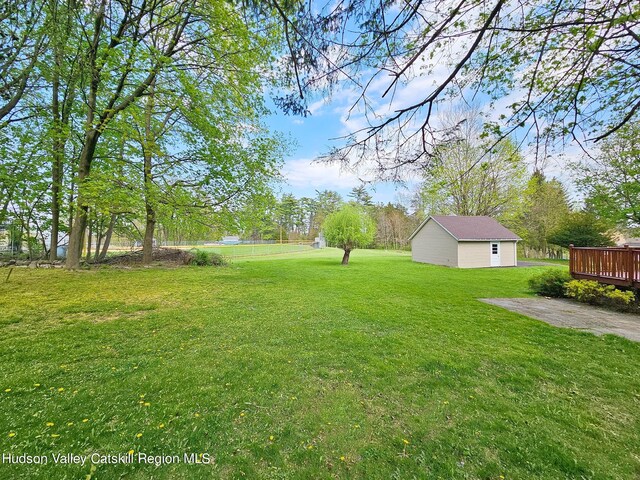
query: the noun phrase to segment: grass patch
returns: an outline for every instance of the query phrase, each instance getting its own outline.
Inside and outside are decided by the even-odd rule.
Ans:
[[[412,263],[408,254],[356,251],[348,267],[339,266],[340,251],[330,249],[286,258],[236,261],[225,269],[196,268],[81,271],[16,269],[0,298],[0,450],[14,454],[91,453],[211,454],[215,462],[208,465],[98,465],[92,473],[90,465],[0,465],[3,478],[81,478],[91,473],[97,478],[171,479],[248,478],[582,478],[637,478],[640,474],[640,346],[624,339],[561,329],[479,302],[476,298],[529,296],[527,278],[545,268],[462,270]]]

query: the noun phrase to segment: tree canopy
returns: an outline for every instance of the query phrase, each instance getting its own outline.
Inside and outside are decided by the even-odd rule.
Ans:
[[[480,99],[489,101],[498,108],[497,119],[487,128],[501,138],[515,131],[538,145],[537,158],[543,162],[548,148],[560,141],[587,141],[604,139],[640,115],[640,91],[636,88],[640,78],[640,4],[634,0],[594,0],[586,3],[562,0],[462,0],[451,3],[412,0],[404,2],[355,0],[350,2],[300,2],[297,16],[279,10],[287,28],[290,51],[291,74],[297,78],[301,98],[317,87],[343,86],[342,81],[359,93],[349,115],[361,117],[363,125],[346,137],[346,145],[333,151],[327,159],[352,163],[375,161],[380,176],[396,179],[399,170],[421,168],[429,164],[434,147],[447,133],[437,123],[435,114],[447,97],[465,103]],[[288,104],[290,111],[299,111],[300,107],[292,96]]]
[[[329,215],[325,220],[323,224],[323,232],[328,244],[343,249],[344,253],[342,261],[342,265],[348,265],[350,254],[353,249],[366,247],[373,242],[376,231],[375,225],[371,218],[367,215],[358,207],[351,205],[345,205],[338,211]]]

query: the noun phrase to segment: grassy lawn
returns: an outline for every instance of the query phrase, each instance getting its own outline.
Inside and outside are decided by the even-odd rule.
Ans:
[[[77,272],[16,269],[0,295],[0,449],[3,453],[49,455],[47,466],[0,464],[0,478],[78,479],[90,474],[99,479],[299,478],[632,479],[640,478],[640,345],[615,336],[601,337],[548,325],[480,302],[475,298],[528,296],[526,279],[541,268],[459,270],[413,263],[407,254],[354,251],[350,267],[340,267],[340,251],[325,250],[278,258],[239,260],[224,268],[190,267],[174,269],[101,270]],[[52,453],[125,455],[129,450],[157,455],[210,454],[216,461],[204,464],[64,466],[52,464]]]

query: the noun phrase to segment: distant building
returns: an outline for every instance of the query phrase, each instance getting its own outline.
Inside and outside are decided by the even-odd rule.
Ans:
[[[410,237],[413,261],[463,268],[500,267],[517,265],[517,252],[516,245],[520,238],[494,219],[486,216],[430,216],[422,223]]]

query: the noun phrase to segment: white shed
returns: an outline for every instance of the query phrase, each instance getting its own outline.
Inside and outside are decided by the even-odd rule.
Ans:
[[[517,241],[522,239],[494,219],[486,216],[430,216],[422,223],[410,237],[413,261],[463,268],[501,267],[517,265]]]

